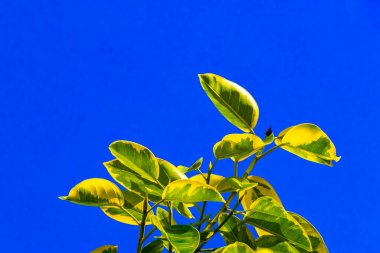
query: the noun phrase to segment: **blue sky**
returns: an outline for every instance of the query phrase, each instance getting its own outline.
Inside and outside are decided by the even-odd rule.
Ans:
[[[107,147],[113,141],[119,139],[131,140],[147,146],[158,156],[177,164],[190,165],[202,155],[206,161],[212,160],[212,146],[226,134],[239,132],[219,114],[202,90],[197,78],[198,73],[211,72],[224,76],[244,86],[257,99],[261,112],[256,132],[263,134],[270,124],[276,134],[288,126],[309,121],[320,126],[332,139],[342,160],[332,168],[307,162],[280,149],[259,163],[253,173],[268,179],[277,190],[287,209],[301,214],[314,224],[322,234],[331,252],[377,252],[379,203],[378,135],[380,96],[380,4],[377,0],[309,1],[49,1],[2,0],[0,4],[0,141],[0,154],[2,165],[0,172],[1,224],[2,252],[85,252],[104,244],[118,244],[122,253],[135,252],[137,229],[110,220],[97,209],[78,206],[58,200],[58,196],[66,194],[72,186],[84,179],[92,177],[110,178],[101,163],[112,158]],[[217,173],[226,174],[232,172],[232,163],[223,162]],[[209,245],[221,245],[218,239]]]

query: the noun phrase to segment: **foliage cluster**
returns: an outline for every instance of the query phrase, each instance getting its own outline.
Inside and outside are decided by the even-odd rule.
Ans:
[[[329,138],[318,126],[308,123],[299,124],[285,129],[275,137],[270,128],[262,139],[253,132],[259,116],[259,108],[253,97],[243,88],[235,83],[215,74],[199,74],[202,87],[215,106],[224,117],[243,132],[226,135],[214,145],[213,152],[216,159],[206,167],[206,172],[202,171],[203,158],[198,159],[192,166],[176,166],[165,160],[157,157],[147,148],[135,142],[121,140],[113,142],[108,148],[116,159],[103,163],[113,179],[126,189],[121,190],[117,185],[105,179],[93,178],[82,181],[71,189],[68,195],[60,198],[77,204],[98,207],[110,218],[126,224],[139,226],[139,231],[137,253],[162,253],[165,248],[170,252],[182,253],[203,252],[231,253],[266,252],[300,253],[309,252],[328,253],[327,248],[320,234],[307,220],[298,214],[286,210],[272,186],[264,179],[250,174],[257,163],[273,151],[280,148],[309,161],[325,165],[332,166],[332,161],[339,161],[334,145]],[[232,159],[231,177],[224,177],[213,173],[218,161],[224,159]],[[204,248],[208,241],[219,232],[227,245],[212,249]],[[208,202],[221,202],[220,209],[213,214],[208,212],[206,207]],[[238,163],[251,157],[252,161],[242,174],[238,172]],[[174,211],[190,220],[187,224],[177,224],[173,216]],[[105,245],[92,252],[117,252],[117,246]],[[154,238],[150,235],[159,230],[161,236]],[[254,237],[250,227],[255,229],[258,236]],[[195,176],[189,177],[188,172],[198,172]],[[147,233],[145,227],[152,227]]]

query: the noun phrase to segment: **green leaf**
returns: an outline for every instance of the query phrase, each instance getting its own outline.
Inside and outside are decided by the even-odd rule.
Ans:
[[[215,144],[213,149],[215,157],[218,159],[232,158],[231,159],[238,162],[243,160],[247,158],[255,153],[265,147],[265,143],[261,139],[255,135],[251,134],[231,134],[224,136],[222,140]]]
[[[307,234],[309,238],[312,245],[313,253],[327,253],[329,252],[326,246],[322,237],[313,225],[304,218],[296,213],[288,212],[290,214],[296,219],[299,224],[303,227]],[[299,251],[303,252],[307,251],[301,250]]]
[[[126,191],[122,191],[124,199],[124,203],[123,208],[115,206],[109,207],[101,207],[101,210],[109,217],[115,220],[126,224],[135,225],[139,225],[142,220],[143,212],[144,199],[139,195],[135,193]],[[146,224],[149,225],[150,223],[150,218],[153,213],[149,212],[146,219]],[[148,204],[148,210],[150,207]]]
[[[200,158],[192,165],[188,168],[186,172],[194,171],[195,170],[199,170],[203,162],[203,157]]]
[[[325,133],[317,126],[313,124],[308,123],[304,123],[294,126],[290,127],[282,131],[276,139],[275,141],[276,145],[282,145],[281,148],[302,158],[310,161],[331,166],[333,160],[337,162],[341,159],[336,156],[336,149],[333,143]]]
[[[231,244],[237,242],[242,242],[252,247],[254,246],[254,238],[252,234],[249,230],[247,226],[243,223],[241,221],[238,217],[234,216],[231,216],[224,224],[220,229],[220,232],[222,236],[226,243],[227,244]],[[226,214],[221,214],[218,219],[218,223],[220,224],[230,215]]]
[[[213,187],[204,183],[197,182],[190,179],[183,179],[172,182],[165,188],[163,193],[162,198],[163,199],[171,201],[180,201],[186,203],[191,203],[207,201],[224,202],[225,201],[218,191]]]
[[[243,196],[242,201],[242,205],[244,209],[245,210],[249,210],[253,202],[259,198],[265,196],[269,196],[273,198],[279,203],[281,204],[281,201],[274,189],[266,180],[260,177],[256,176],[248,176],[247,179],[251,182],[255,182],[259,184],[253,188],[250,189],[239,193],[239,197]],[[257,227],[254,228],[257,232],[259,236],[267,235],[271,234]]]
[[[300,224],[289,214],[285,210],[282,205],[277,202],[271,197],[262,197],[258,199],[251,205],[250,210],[246,214],[243,221],[254,226],[264,230],[272,234],[280,237],[286,240],[299,247],[309,251],[312,249],[311,243],[308,237],[306,232]]]
[[[287,242],[280,238],[275,236],[262,236],[256,240],[256,243],[257,249],[268,249],[273,250],[270,252],[283,253],[300,253],[297,249]]]
[[[168,177],[170,182],[180,179],[187,179],[188,177],[175,166],[169,162],[159,158],[157,158],[159,164],[160,170],[160,175],[163,171]],[[168,184],[163,184],[166,185]]]
[[[154,240],[145,246],[143,248],[141,253],[162,253],[164,248],[163,245],[163,241],[160,239],[156,239]]]
[[[220,76],[213,74],[200,74],[199,77],[202,87],[208,96],[222,115],[231,123],[240,129],[245,132],[252,132],[252,130],[257,124],[259,113],[259,109],[257,104],[253,97],[243,87]]]
[[[176,225],[176,223],[173,217],[172,216],[171,224],[169,221],[169,213],[165,210],[159,207],[158,207],[156,211],[156,216],[158,219],[160,223],[164,228],[169,227],[172,225]]]
[[[216,188],[219,183],[224,179],[224,177],[216,174],[211,174],[210,176],[210,180],[209,185]],[[207,173],[205,173],[201,175],[199,174],[194,176],[190,178],[190,180],[195,181],[202,183],[206,183],[205,177],[206,179],[207,177]]]
[[[161,231],[163,235],[172,245],[176,253],[193,253],[196,248],[197,248],[200,241],[200,236],[198,230],[190,226],[184,225],[173,225],[169,227],[164,227],[156,216],[152,216],[151,220],[154,225]]]
[[[114,141],[109,147],[112,154],[122,163],[133,171],[139,174],[141,177],[153,182],[156,182],[159,175],[159,166],[157,160],[151,151],[147,148],[139,144],[133,142],[120,140],[122,141]]]
[[[258,185],[258,183],[249,181],[248,179],[244,178],[232,177],[228,177],[230,178],[226,178],[219,182],[219,183],[216,188],[217,188],[218,191],[222,193],[226,192],[241,191],[248,190]]]
[[[59,197],[60,199],[69,201],[78,204],[90,206],[123,206],[124,202],[123,194],[119,188],[113,183],[107,180],[99,178],[93,178],[82,181],[78,184],[72,188],[67,196]]]
[[[140,194],[141,196],[145,196],[147,194],[150,201],[157,202],[161,199],[163,188],[158,183],[149,181],[149,180],[143,178],[138,174],[128,167],[122,164],[119,160],[115,159],[108,162],[105,162],[104,165],[107,169],[110,174],[113,178],[116,181],[130,191]]]
[[[190,210],[184,203],[180,202],[172,202],[173,206],[173,208],[175,208],[176,209],[178,213],[187,218],[193,218],[193,216]]]
[[[90,252],[91,253],[117,253],[118,251],[118,247],[116,246],[108,245],[104,245],[106,246],[102,246]]]
[[[219,249],[213,253],[252,253],[257,252],[250,247],[244,243],[240,242],[236,242],[234,243],[229,245],[223,248]]]

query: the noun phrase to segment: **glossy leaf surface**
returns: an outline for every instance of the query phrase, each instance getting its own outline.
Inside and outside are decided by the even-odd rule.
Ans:
[[[116,159],[106,162],[105,161],[104,165],[107,169],[109,173],[113,178],[116,181],[122,185],[130,191],[140,194],[141,196],[145,196],[145,193],[147,193],[150,200],[156,202],[160,200],[162,195],[163,189],[157,182],[153,182],[141,177],[140,175],[132,170]]]
[[[329,252],[326,246],[322,237],[313,225],[309,222],[303,217],[295,213],[289,212],[288,213],[290,214],[296,219],[299,224],[303,227],[307,234],[311,242],[313,250],[312,252],[315,253],[327,253]],[[302,250],[301,250],[303,252],[307,252]]]
[[[273,252],[286,253],[299,253],[299,251],[293,246],[284,240],[278,237],[274,236],[266,235],[267,236],[262,236],[256,240],[256,243],[257,249],[269,249]]]
[[[180,179],[187,179],[187,176],[175,166],[169,162],[159,158],[157,159],[158,161],[160,170],[160,174],[165,173],[168,177],[170,182]],[[167,185],[166,183],[165,185]]]
[[[289,214],[285,210],[282,205],[277,202],[271,197],[261,197],[254,202],[244,217],[244,221],[251,225],[256,226],[272,234],[280,237],[303,249],[308,250],[312,249],[311,243],[308,237],[306,232],[300,224]]]
[[[141,253],[162,253],[164,248],[163,243],[164,242],[160,239],[156,239],[154,240],[146,245],[147,246],[144,246]]]
[[[231,244],[237,242],[242,242],[252,247],[254,244],[254,238],[252,234],[249,230],[247,226],[243,223],[241,221],[238,217],[234,216],[231,216],[224,224],[220,229],[220,232],[222,236],[226,243],[227,244]],[[218,220],[219,226],[228,216],[228,214],[223,214],[219,216]]]
[[[249,181],[248,179],[235,177],[228,177],[230,178],[226,178],[219,182],[217,186],[217,190],[222,193],[226,192],[239,191],[243,191],[248,190],[258,185],[258,183]]]
[[[332,166],[332,161],[339,161],[341,158],[336,156],[336,149],[333,143],[325,133],[317,126],[313,124],[308,123],[305,123],[290,127],[282,131],[279,135],[275,141],[276,145],[282,145],[281,148],[302,158],[310,161],[331,166]]]
[[[244,243],[240,242],[236,242],[234,243],[229,245],[223,248],[219,249],[213,253],[252,253],[257,252],[250,247]]]
[[[192,165],[188,168],[187,172],[188,172],[200,169],[201,166],[203,162],[203,157],[200,158]]]
[[[108,245],[104,245],[106,246],[102,246],[90,252],[91,253],[117,253],[118,251],[118,247],[116,246]]]
[[[190,226],[184,225],[175,225],[168,227],[164,227],[156,216],[152,216],[151,220],[154,225],[161,231],[163,235],[172,245],[174,250],[178,253],[193,253],[196,248],[197,248],[200,241],[200,236],[198,230]]]
[[[210,180],[209,185],[216,188],[219,183],[224,179],[224,177],[216,174],[211,174],[210,176]],[[202,175],[199,174],[192,177],[189,179],[191,180],[203,183],[207,183],[206,182],[205,178],[207,178],[207,174],[205,173]]]
[[[120,140],[112,143],[109,147],[112,154],[122,163],[133,171],[139,174],[141,177],[153,182],[157,182],[156,181],[159,175],[159,166],[157,160],[151,151],[147,148],[139,144],[130,141],[126,141]]]
[[[260,177],[256,176],[248,176],[247,180],[258,183],[258,185],[253,188],[250,189],[239,193],[240,198],[244,193],[244,195],[242,201],[242,205],[244,209],[245,210],[249,210],[250,207],[254,201],[261,197],[265,196],[269,196],[273,198],[279,203],[281,204],[281,201],[274,189],[266,180]],[[259,236],[266,235],[271,234],[257,227],[255,227],[255,229]]]
[[[144,198],[139,195],[135,193],[126,191],[122,191],[124,199],[124,203],[123,208],[117,206],[105,207],[101,207],[101,210],[109,217],[113,219],[126,224],[135,225],[139,225],[142,219],[143,209]],[[150,223],[150,218],[152,214],[151,212],[147,214],[146,224],[149,225]],[[148,210],[150,207],[148,204]]]
[[[256,125],[259,115],[259,109],[257,104],[253,97],[243,87],[220,76],[213,74],[200,74],[199,77],[202,87],[208,96],[222,115],[231,123],[240,129],[245,132],[250,132]]]
[[[124,202],[123,195],[120,189],[113,183],[107,180],[99,178],[91,178],[93,179],[88,179],[81,182],[72,188],[67,196],[60,197],[60,199],[83,205],[92,206],[123,206]]]
[[[215,144],[213,150],[214,154],[217,159],[221,159],[230,158],[234,161],[241,161],[247,158],[261,149],[266,145],[260,138],[255,135],[251,134],[230,134],[225,136],[224,136],[222,140]]]
[[[213,187],[204,183],[197,182],[190,179],[185,179],[181,180],[178,180],[171,183],[166,187],[162,195],[162,199],[173,201],[180,201],[186,203],[191,203],[207,201],[225,202],[223,198],[217,190]]]

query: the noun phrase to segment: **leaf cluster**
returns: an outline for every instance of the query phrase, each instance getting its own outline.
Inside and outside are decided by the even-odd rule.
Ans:
[[[198,159],[192,166],[175,165],[161,158],[156,157],[148,148],[131,141],[120,140],[112,143],[108,148],[116,159],[103,163],[113,179],[124,188],[120,189],[114,182],[105,179],[95,178],[87,179],[74,186],[67,195],[59,198],[81,205],[97,207],[109,217],[119,222],[140,227],[137,241],[137,253],[162,253],[165,247],[169,252],[183,253],[204,252],[230,253],[235,252],[277,252],[294,253],[315,252],[322,253],[329,252],[320,234],[307,220],[298,214],[286,210],[275,190],[266,180],[251,173],[256,163],[275,150],[280,148],[308,161],[332,166],[332,161],[339,161],[340,157],[336,157],[336,149],[329,137],[316,125],[308,123],[297,124],[286,129],[275,136],[269,128],[263,139],[256,135],[254,130],[259,117],[259,108],[251,94],[237,84],[215,74],[203,74],[198,76],[202,87],[220,113],[231,123],[243,132],[226,135],[214,145],[213,152],[216,159],[202,170],[203,158]],[[218,161],[223,159],[231,159],[233,164],[230,177],[225,177],[212,173]],[[204,247],[215,234],[221,234],[226,244],[212,250]],[[117,246],[105,245],[93,251],[95,253],[117,252]],[[214,215],[207,210],[207,202],[220,202],[220,209]],[[239,163],[247,158],[252,160],[243,173],[238,172]],[[174,211],[190,221],[186,224],[177,224],[174,218]],[[187,173],[197,171],[195,176],[189,177]],[[254,236],[251,229],[255,229],[259,237]],[[152,238],[152,234],[159,232],[159,236]]]

